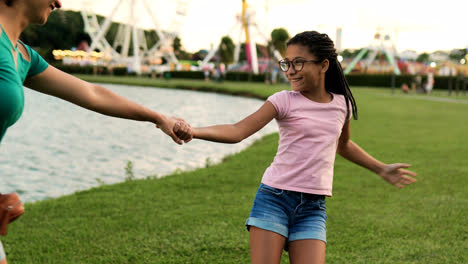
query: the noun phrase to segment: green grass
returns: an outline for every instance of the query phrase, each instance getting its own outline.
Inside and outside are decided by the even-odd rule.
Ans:
[[[240,153],[226,158],[224,162],[204,169],[176,174],[160,179],[138,180],[96,188],[60,198],[26,204],[26,213],[9,227],[9,236],[2,238],[10,263],[249,263],[248,233],[244,225],[263,172],[275,155],[278,138],[277,133],[266,137]],[[327,263],[468,263],[468,169],[467,124],[468,104],[431,101],[413,97],[392,96],[389,90],[365,88],[355,88],[354,92],[359,108],[359,120],[352,122],[352,139],[374,156],[385,162],[408,162],[419,175],[416,183],[404,189],[397,189],[381,180],[374,174],[338,157],[335,165],[334,196],[327,199],[328,229]],[[226,83],[226,89],[246,89],[254,84]],[[258,89],[270,94],[281,88],[257,84]],[[282,263],[289,263],[285,252]],[[203,82],[193,82],[201,87]]]

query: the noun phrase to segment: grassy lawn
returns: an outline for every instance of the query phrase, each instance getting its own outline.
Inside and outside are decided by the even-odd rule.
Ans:
[[[9,227],[9,236],[2,238],[10,263],[249,263],[248,233],[244,225],[263,172],[271,162],[276,152],[278,136],[274,134],[264,138],[239,154],[225,158],[223,163],[190,172],[183,172],[160,179],[137,180],[96,188],[60,198],[25,204],[26,214]],[[374,156],[385,162],[408,162],[419,175],[417,183],[399,190],[381,180],[375,175],[339,157],[336,159],[333,198],[327,198],[328,230],[327,263],[468,263],[468,140],[466,134],[468,130],[468,103],[421,100],[419,96],[403,97],[398,90],[393,96],[389,89],[353,88],[359,111],[359,120],[352,122],[352,139]],[[260,99],[287,87],[258,84],[225,83],[220,84],[178,80],[160,81],[155,85],[153,80],[147,79],[126,78],[126,83],[179,88],[190,87],[201,90],[211,88],[221,92],[244,94],[255,93]],[[286,252],[281,263],[289,263]],[[91,80],[105,83],[104,78]],[[122,84],[124,79],[114,80]]]

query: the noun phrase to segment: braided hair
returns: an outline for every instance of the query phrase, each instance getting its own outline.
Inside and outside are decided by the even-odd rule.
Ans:
[[[347,111],[347,116],[346,120],[348,120],[350,116],[349,109],[349,102],[351,102],[353,116],[356,121],[358,117],[356,103],[343,72],[340,62],[337,59],[336,49],[334,48],[334,44],[327,34],[322,34],[315,31],[306,31],[296,35],[287,42],[286,46],[298,44],[308,48],[309,53],[314,54],[320,62],[328,58],[329,62],[329,67],[325,75],[325,87],[326,91],[338,94],[344,95],[346,101]]]

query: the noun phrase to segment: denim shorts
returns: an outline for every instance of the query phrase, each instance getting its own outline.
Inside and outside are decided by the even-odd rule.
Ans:
[[[262,183],[259,187],[249,217],[246,222],[246,226],[249,231],[250,226],[254,226],[266,230],[274,232],[286,237],[287,242],[306,239],[314,239],[326,242],[326,223],[327,217],[325,203],[325,197],[321,195],[316,195],[274,188]]]
[[[6,258],[6,257],[2,244],[0,240],[0,261],[1,261]]]

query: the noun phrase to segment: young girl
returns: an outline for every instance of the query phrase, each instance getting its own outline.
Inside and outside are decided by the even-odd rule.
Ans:
[[[275,118],[279,126],[279,147],[273,162],[265,171],[246,225],[250,233],[251,262],[256,264],[261,263],[279,263],[284,248],[288,249],[291,263],[325,263],[326,227],[325,197],[332,195],[333,170],[336,151],[345,158],[374,172],[390,183],[399,188],[414,182],[415,173],[404,169],[410,166],[406,164],[385,164],[373,158],[350,139],[350,120],[352,115],[357,120],[357,110],[355,101],[345,78],[332,41],[327,35],[312,31],[307,31],[297,35],[287,42],[286,57],[279,62],[280,69],[285,72],[293,91],[282,91],[270,96],[260,109],[236,124],[194,128],[193,133],[194,138],[226,143],[237,143],[253,134]],[[175,124],[174,130],[178,136],[188,136],[186,124]],[[184,130],[179,133],[179,127]]]
[[[23,85],[36,91],[54,96],[88,109],[105,115],[153,123],[176,142],[180,144],[187,138],[178,138],[173,132],[173,127],[177,120],[154,111],[137,104],[101,86],[89,83],[67,74],[49,65],[31,48],[18,40],[23,30],[30,24],[44,24],[53,10],[61,7],[61,2],[57,0],[0,0],[0,142],[8,128],[20,118],[24,105],[24,96]],[[0,264],[5,264],[7,261],[0,241]]]

